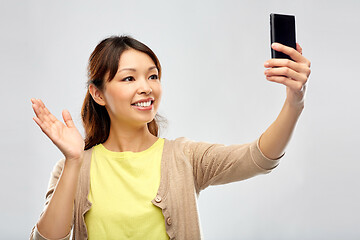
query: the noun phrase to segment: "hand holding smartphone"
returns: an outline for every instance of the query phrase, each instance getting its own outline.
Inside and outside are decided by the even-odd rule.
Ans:
[[[295,16],[291,15],[287,15],[271,13],[270,16],[270,28],[271,40],[271,44],[275,42],[280,43],[282,44],[293,48],[296,49],[295,23]],[[275,51],[275,50],[271,48],[271,57],[274,58],[284,58],[292,60],[289,56],[281,52]]]

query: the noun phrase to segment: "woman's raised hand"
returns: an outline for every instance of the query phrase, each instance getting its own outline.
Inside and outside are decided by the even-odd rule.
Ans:
[[[81,164],[84,151],[84,141],[81,135],[78,130],[75,126],[70,114],[67,110],[63,110],[62,115],[65,124],[60,121],[53,115],[49,111],[45,106],[43,102],[39,99],[31,99],[33,109],[36,115],[33,119],[38,125],[41,129],[51,140],[59,149],[64,155],[67,161],[76,161]]]
[[[277,51],[282,52],[290,56],[294,60],[282,59],[271,59],[265,62],[264,66],[268,68],[265,72],[266,79],[273,82],[281,83],[287,87],[287,101],[293,106],[303,106],[304,96],[306,88],[306,84],[311,71],[310,70],[310,61],[303,56],[302,55],[302,49],[299,44],[296,44],[296,50],[290,47],[288,47],[279,43],[273,43],[272,48]]]

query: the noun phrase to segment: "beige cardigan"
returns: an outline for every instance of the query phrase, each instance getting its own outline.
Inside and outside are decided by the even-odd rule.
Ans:
[[[248,144],[226,146],[219,144],[212,144],[201,142],[195,142],[182,137],[174,140],[169,140],[165,139],[161,165],[161,179],[159,188],[157,194],[152,201],[153,204],[161,209],[164,216],[167,233],[171,239],[183,239],[192,240],[201,239],[201,233],[198,215],[197,198],[200,191],[211,185],[215,185],[238,181],[249,178],[262,173],[268,173],[278,165],[279,159],[275,160],[268,159],[259,151],[258,140]],[[92,204],[87,199],[90,186],[90,170],[91,156],[92,148],[85,152],[84,160],[80,172],[77,192],[74,204],[73,235],[74,240],[87,239],[87,232],[84,217],[85,213],[90,209]],[[63,168],[64,164],[64,159],[57,163],[52,172],[46,197],[45,208],[48,204]],[[38,239],[47,239],[42,237],[35,226],[31,233],[30,239],[36,240]],[[69,235],[62,239],[70,239],[70,232]]]

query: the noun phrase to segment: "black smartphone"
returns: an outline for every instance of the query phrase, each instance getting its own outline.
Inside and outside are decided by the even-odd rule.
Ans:
[[[274,42],[280,43],[282,44],[293,48],[296,49],[295,20],[295,16],[293,15],[288,15],[271,13],[270,16],[270,26],[271,44]],[[276,51],[271,48],[271,57],[274,58],[286,58],[291,60],[291,58],[287,55],[281,52]]]

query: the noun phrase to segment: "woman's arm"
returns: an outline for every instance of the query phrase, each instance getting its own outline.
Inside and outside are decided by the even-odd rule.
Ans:
[[[74,201],[77,188],[78,179],[83,158],[84,148],[84,141],[80,134],[76,128],[68,111],[63,111],[64,124],[58,120],[50,113],[41,100],[37,99],[32,99],[32,106],[36,115],[34,119],[41,129],[61,151],[65,157],[65,162],[60,176],[50,200],[37,225],[37,228],[39,232],[43,237],[53,239],[60,239],[66,237],[71,230],[72,225]]]
[[[80,166],[74,164],[72,167],[65,159],[65,164],[60,177],[53,193],[47,207],[41,216],[37,224],[37,230],[43,237],[51,239],[61,239],[67,236],[70,232],[72,227],[73,219],[73,210],[75,195],[76,193]]]
[[[264,155],[272,159],[277,159],[282,155],[286,146],[290,139],[298,119],[304,107],[304,97],[307,81],[310,74],[310,61],[302,56],[302,49],[298,43],[296,50],[278,43],[274,43],[272,47],[274,50],[282,52],[290,56],[294,60],[280,59],[270,59],[263,65],[268,68],[265,72],[266,78],[267,80],[285,85],[287,92],[287,96],[285,102],[281,111],[277,118],[263,134],[260,139],[259,146]]]

